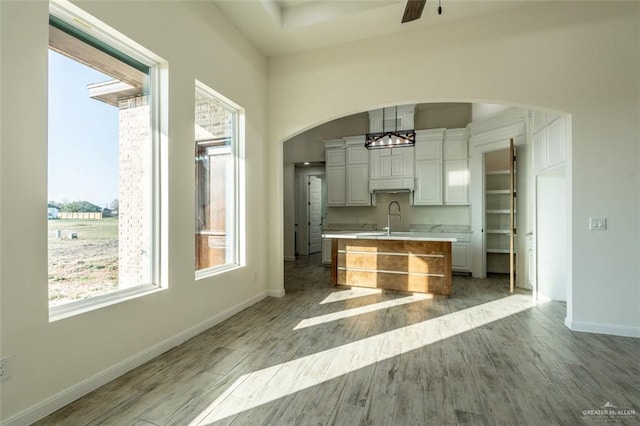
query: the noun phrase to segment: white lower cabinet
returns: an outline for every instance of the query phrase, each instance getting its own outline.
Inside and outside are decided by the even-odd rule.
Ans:
[[[330,238],[323,238],[322,241],[322,263],[325,264],[331,264],[331,255],[332,239]]]
[[[471,242],[456,242],[452,244],[452,270],[458,272],[471,272]]]

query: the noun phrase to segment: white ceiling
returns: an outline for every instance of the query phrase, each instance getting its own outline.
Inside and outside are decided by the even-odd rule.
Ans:
[[[428,0],[421,19],[401,25],[401,20],[407,0],[212,0],[221,10],[252,43],[268,57],[276,57],[399,32],[456,21],[527,5],[536,0],[500,0],[496,1],[474,0],[442,0],[443,14],[437,15],[438,0]]]

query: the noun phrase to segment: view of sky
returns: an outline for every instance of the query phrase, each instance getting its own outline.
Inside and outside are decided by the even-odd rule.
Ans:
[[[54,200],[58,202],[87,201],[102,207],[109,206],[114,199],[118,198],[118,108],[88,97],[87,84],[111,80],[112,78],[93,69],[50,50],[49,55],[49,85],[48,200]]]

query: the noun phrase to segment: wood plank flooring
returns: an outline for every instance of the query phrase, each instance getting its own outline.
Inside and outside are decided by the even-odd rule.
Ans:
[[[529,293],[508,294],[508,277],[483,280],[454,276],[452,298],[330,286],[330,269],[320,265],[317,255],[285,264],[286,297],[266,299],[200,335],[39,421],[37,425],[371,425],[482,424],[490,425],[595,424],[605,421],[627,424],[640,424],[640,339],[571,332],[563,324],[566,309],[564,303],[533,304]],[[612,417],[585,416],[585,410],[598,410],[608,402],[621,409],[637,411],[635,415]]]

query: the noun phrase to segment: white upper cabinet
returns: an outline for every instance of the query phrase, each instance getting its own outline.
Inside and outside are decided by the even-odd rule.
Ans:
[[[340,147],[334,148],[327,147],[325,151],[325,158],[327,167],[337,167],[346,165],[346,153],[344,147]]]
[[[379,149],[369,151],[370,155],[370,179],[391,178],[414,178],[414,147],[403,147],[401,148]]]
[[[346,151],[343,140],[332,140],[330,141],[325,141],[325,158],[326,174],[327,196],[327,206],[342,206],[346,205]]]
[[[469,204],[469,173],[468,160],[449,160],[444,162],[444,204],[453,205],[465,205]]]
[[[369,111],[370,131],[372,133],[397,130],[409,130],[414,129],[415,104],[409,104],[396,107],[385,107],[383,115],[383,109]]]
[[[414,195],[414,205],[442,205],[442,160],[421,160],[416,162],[416,187]]]
[[[369,168],[369,151],[364,147],[365,137],[361,136],[344,138],[346,145],[346,206],[371,206],[371,198],[368,187],[370,171]]]
[[[455,205],[464,205],[469,204],[469,175],[468,152],[468,134],[467,129],[450,129],[445,131],[444,138],[444,204]]]
[[[566,135],[565,118],[554,114],[535,112],[532,115],[534,170],[538,172],[548,168],[564,164],[566,160]]]
[[[371,206],[371,199],[368,186],[368,181],[369,171],[367,165],[354,165],[347,168],[347,199],[346,206]]]
[[[327,206],[371,206],[371,200],[368,188],[369,174],[369,152],[364,146],[364,136],[359,136],[329,141],[325,141],[326,177],[327,187]]]
[[[435,129],[433,130],[416,131],[415,160],[415,176],[416,180],[415,191],[413,201],[413,205],[441,205],[443,201],[442,192],[442,166],[443,162],[442,151],[444,135],[445,129]]]
[[[461,129],[449,129],[445,131],[444,138],[444,160],[468,160],[468,132],[466,128]]]
[[[327,200],[327,206],[342,206],[346,205],[346,170],[344,166],[340,167],[326,167]]]

